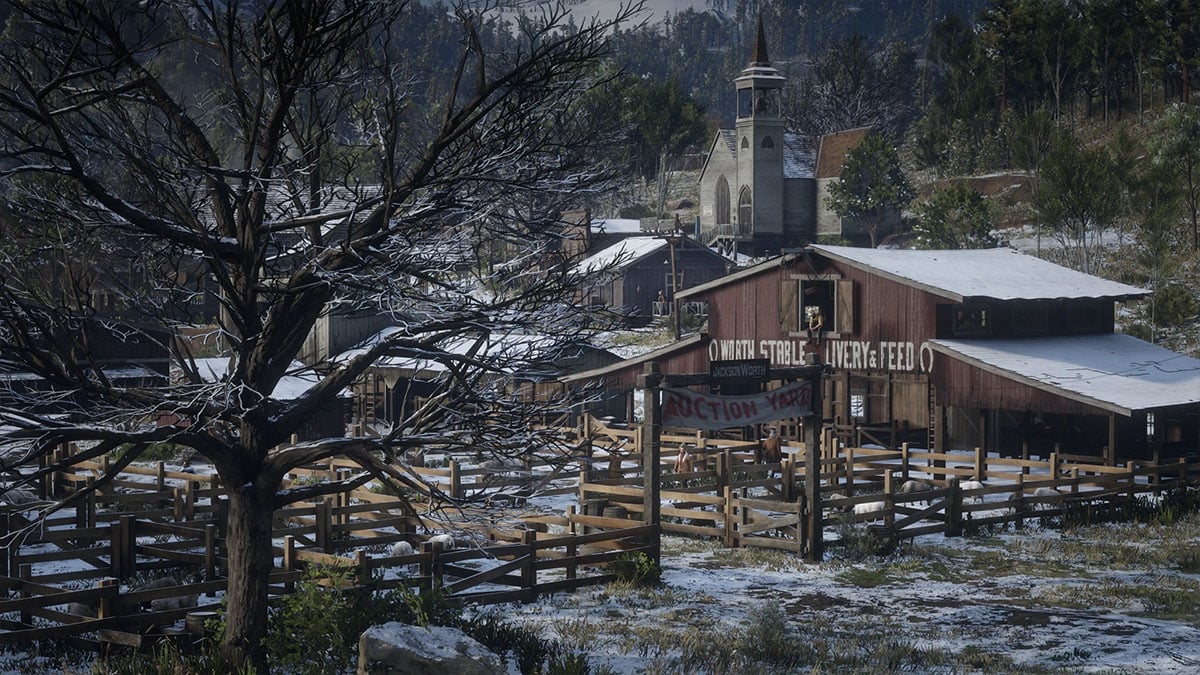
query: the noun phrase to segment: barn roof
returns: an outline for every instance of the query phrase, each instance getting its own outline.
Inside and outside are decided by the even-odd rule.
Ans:
[[[288,373],[281,378],[269,396],[277,400],[286,401],[298,399],[323,378],[314,370],[306,366],[299,361],[292,361],[289,367]],[[212,383],[224,381],[228,377],[229,357],[224,357],[195,358],[195,365],[198,373],[204,382]],[[342,396],[349,396],[349,392],[343,389]]]
[[[1094,298],[1121,299],[1142,297],[1149,294],[1147,290],[1086,274],[1006,248],[966,250],[924,250],[878,249],[815,245],[811,248],[830,258],[910,286],[914,286],[957,302],[979,299],[1012,300],[1034,300]]]
[[[1200,403],[1200,360],[1179,354],[1124,334],[1098,334],[1093,335],[995,340],[933,340],[929,343],[937,351],[977,367],[1054,394],[1127,416],[1136,411]]]

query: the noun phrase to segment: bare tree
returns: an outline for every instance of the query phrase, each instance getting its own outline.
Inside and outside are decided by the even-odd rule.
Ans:
[[[0,454],[13,486],[36,479],[39,459],[64,442],[81,446],[80,460],[116,452],[115,473],[156,443],[173,442],[212,462],[229,501],[226,654],[262,667],[273,511],[283,505],[377,479],[397,490],[429,491],[399,465],[401,451],[433,445],[523,453],[538,443],[522,420],[528,409],[493,382],[508,367],[538,368],[589,332],[588,318],[565,291],[575,282],[559,250],[557,212],[602,190],[604,178],[591,163],[607,140],[574,101],[594,85],[612,28],[635,17],[637,7],[622,7],[615,17],[570,24],[561,5],[520,21],[512,31],[491,29],[487,14],[462,2],[453,10],[462,35],[460,58],[435,72],[412,71],[400,40],[410,9],[405,3],[358,0],[261,1],[199,0],[99,3],[88,0],[14,0],[0,49],[0,186],[20,237],[0,250],[0,368],[39,384],[0,390]],[[439,364],[447,373],[444,385],[430,401],[378,436],[337,436],[288,445],[291,435],[384,355]],[[319,316],[332,307],[387,314],[395,329],[349,356],[319,364],[320,380],[292,401],[273,397]],[[93,349],[97,333],[170,350],[179,376],[119,380]],[[186,341],[174,339],[209,295],[217,302],[215,333],[222,345],[228,373],[214,383],[201,372]],[[366,468],[346,481],[282,490],[288,470],[341,454]],[[531,342],[501,338],[532,332],[555,337]]]

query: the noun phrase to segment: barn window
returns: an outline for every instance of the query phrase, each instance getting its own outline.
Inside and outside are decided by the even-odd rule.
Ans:
[[[749,149],[749,144],[748,137],[744,136],[742,139],[740,147],[742,148],[740,149]]]
[[[773,140],[770,136],[765,136],[761,143],[761,147],[765,149],[771,149],[775,148]]]
[[[990,334],[992,329],[989,310],[986,306],[976,305],[959,305],[954,308],[953,319],[953,331],[956,336],[977,336]]]
[[[715,191],[714,202],[714,211],[716,224],[727,224],[731,222],[730,217],[730,197],[729,184],[725,177],[722,175],[718,177]]]

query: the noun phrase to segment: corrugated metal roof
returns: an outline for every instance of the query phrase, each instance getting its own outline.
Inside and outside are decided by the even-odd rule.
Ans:
[[[960,302],[971,299],[1024,300],[1075,298],[1105,298],[1114,299],[1140,297],[1150,294],[1147,290],[1086,274],[1006,248],[966,250],[926,250],[880,249],[815,245],[811,248],[829,257]]]
[[[1134,411],[1200,403],[1200,361],[1123,334],[1094,335],[996,340],[930,340],[934,349],[949,356],[1046,391],[1125,415]]]

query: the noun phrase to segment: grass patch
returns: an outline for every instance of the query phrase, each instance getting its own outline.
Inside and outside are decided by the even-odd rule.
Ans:
[[[716,567],[762,567],[772,571],[784,571],[798,569],[804,564],[797,555],[779,550],[754,547],[715,550],[710,558],[711,564]]]
[[[853,567],[837,574],[835,580],[843,584],[863,588],[869,588],[886,585],[903,581],[904,577],[894,575],[894,566],[889,566],[876,568]]]

